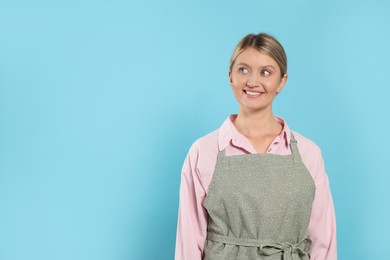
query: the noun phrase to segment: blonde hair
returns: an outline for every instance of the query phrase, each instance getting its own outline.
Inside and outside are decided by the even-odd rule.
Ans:
[[[258,34],[249,34],[242,38],[235,48],[231,57],[230,62],[230,66],[229,70],[231,71],[238,56],[249,47],[252,47],[262,53],[269,56],[275,60],[278,65],[281,72],[281,78],[287,73],[287,58],[283,47],[277,39],[270,35],[266,33],[260,33]]]

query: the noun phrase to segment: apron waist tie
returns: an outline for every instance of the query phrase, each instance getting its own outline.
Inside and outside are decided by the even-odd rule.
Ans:
[[[300,242],[294,244],[287,242],[280,243],[267,240],[261,240],[245,238],[239,238],[228,236],[219,235],[217,234],[208,232],[207,237],[211,241],[229,244],[236,245],[252,247],[258,247],[262,256],[269,256],[277,254],[282,253],[283,260],[291,260],[300,259],[300,258],[293,257],[297,255],[302,256],[308,255],[312,242],[308,237],[303,238]]]

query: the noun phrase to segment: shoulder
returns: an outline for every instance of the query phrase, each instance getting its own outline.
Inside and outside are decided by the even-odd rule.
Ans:
[[[188,154],[193,157],[196,156],[198,160],[200,158],[199,157],[210,154],[214,153],[218,153],[218,130],[215,130],[197,139],[191,146]]]
[[[314,180],[316,179],[325,172],[322,154],[320,147],[312,140],[305,136],[297,132],[293,131],[292,131],[297,141],[299,151],[303,162],[311,174]]]
[[[190,150],[193,149],[200,151],[211,149],[218,149],[218,129],[217,129],[197,139],[191,146]]]
[[[187,167],[193,172],[197,172],[202,178],[206,178],[211,176],[214,170],[218,154],[218,130],[214,130],[214,131],[207,134],[197,139],[191,146],[187,155],[186,162]]]
[[[306,152],[317,154],[321,154],[321,150],[319,146],[312,140],[305,136],[297,132],[292,130],[291,132],[293,133],[295,138],[296,138],[299,150],[301,154],[304,153],[308,153]]]

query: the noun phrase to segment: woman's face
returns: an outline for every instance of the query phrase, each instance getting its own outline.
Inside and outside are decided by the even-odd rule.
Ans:
[[[234,65],[229,73],[230,84],[237,100],[240,104],[241,109],[245,109],[249,111],[255,111],[271,109],[272,112],[272,102],[275,97],[276,93],[280,92],[287,80],[287,74],[281,78],[281,72],[279,67],[275,60],[269,56],[262,53],[251,47],[241,53],[236,59]]]

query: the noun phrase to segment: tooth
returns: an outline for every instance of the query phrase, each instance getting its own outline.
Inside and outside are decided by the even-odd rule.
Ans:
[[[246,91],[246,93],[253,96],[259,95],[262,93],[256,92]]]

